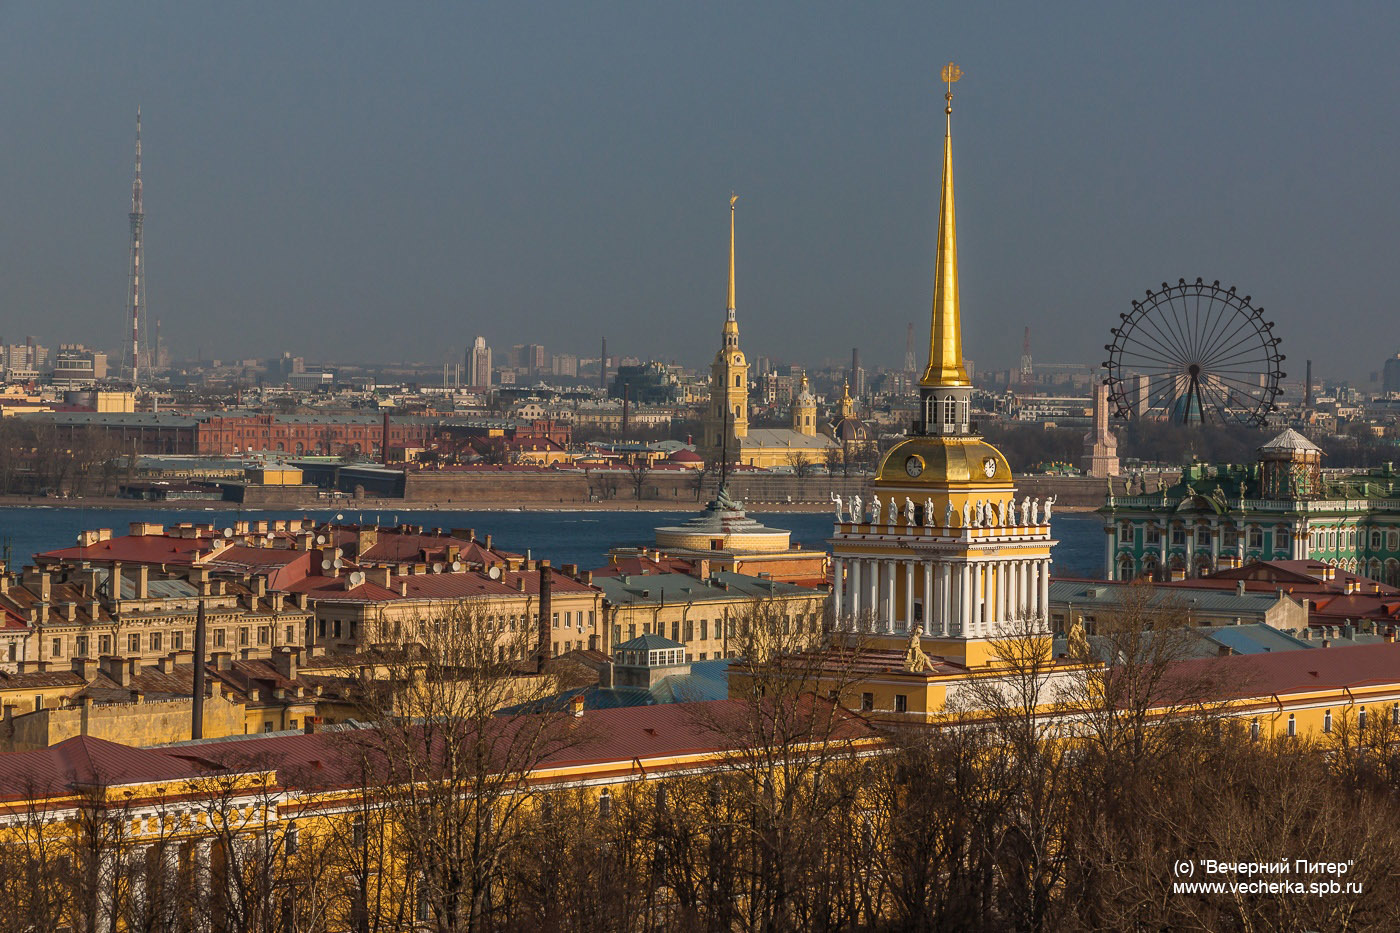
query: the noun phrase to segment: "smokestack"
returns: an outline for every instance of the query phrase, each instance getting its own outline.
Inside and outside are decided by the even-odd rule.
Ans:
[[[206,639],[207,635],[205,599],[200,599],[198,604],[194,640],[193,702],[192,707],[192,722],[191,739],[203,739],[202,719],[205,690]]]
[[[852,356],[850,382],[850,389],[853,396],[859,397],[861,388],[859,378],[860,366],[858,348],[852,347]]]
[[[1308,359],[1305,366],[1306,372],[1305,381],[1304,408],[1311,408],[1312,404],[1312,360]]]
[[[381,448],[381,460],[386,466],[389,462],[390,418],[390,414],[386,411],[383,415],[382,423]]]
[[[543,672],[544,664],[551,658],[552,582],[549,560],[542,560],[538,562],[539,572],[539,584],[538,625],[539,643],[537,672]]]
[[[607,389],[608,360],[607,355],[607,345],[606,336],[602,337],[600,361],[600,387]]]

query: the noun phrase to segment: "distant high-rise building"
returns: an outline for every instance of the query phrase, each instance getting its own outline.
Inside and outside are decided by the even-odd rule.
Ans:
[[[141,167],[141,115],[138,107],[136,130],[135,171],[132,193],[132,203],[129,215],[130,229],[130,257],[128,303],[131,331],[130,347],[124,351],[126,372],[133,387],[139,386],[140,376],[148,364],[142,342],[142,327],[145,311],[145,295],[143,245],[143,187]]]
[[[551,359],[550,371],[556,376],[577,378],[578,373],[578,356],[571,354],[554,354]]]
[[[600,366],[600,387],[606,388],[608,385],[608,376],[609,366],[606,337],[601,337],[601,343]]]
[[[1382,388],[1385,393],[1400,393],[1400,352],[1385,361],[1382,373]]]
[[[469,386],[475,388],[489,388],[492,383],[492,351],[487,345],[483,336],[477,336],[472,346],[467,350],[465,361]]]

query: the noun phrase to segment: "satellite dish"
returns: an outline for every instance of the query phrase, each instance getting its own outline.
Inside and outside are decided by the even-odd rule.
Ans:
[[[317,545],[321,545],[325,544],[326,540],[325,535],[317,535],[315,540]]]
[[[440,562],[435,562],[432,566],[432,572],[436,574],[442,573],[444,565]]]
[[[230,527],[226,527],[222,530],[222,534],[224,538],[231,538],[233,534],[233,529]]]
[[[352,586],[358,586],[364,583],[365,577],[365,573],[357,571],[351,574],[349,578]]]
[[[323,560],[321,566],[323,570],[327,570],[332,569],[332,562],[329,559]]]
[[[454,572],[460,572],[462,569],[462,565],[461,561],[454,561],[451,566],[451,570]]]
[[[274,540],[275,536],[273,532],[268,532],[266,535],[266,540],[270,541]]]
[[[498,580],[502,577],[502,572],[499,566],[494,565],[489,568],[488,573],[489,578],[493,580]]]
[[[343,520],[344,516],[343,517],[343,513],[337,513],[335,517],[337,521]]]
[[[345,562],[340,558],[338,557],[333,560],[332,566],[336,569],[339,569],[343,567]]]

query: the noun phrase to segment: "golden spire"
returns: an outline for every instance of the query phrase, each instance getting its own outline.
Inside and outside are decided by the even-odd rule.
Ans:
[[[966,386],[971,384],[964,367],[962,355],[953,175],[951,149],[951,119],[952,85],[962,77],[962,70],[951,62],[942,69],[941,76],[947,87],[945,113],[946,123],[935,281],[932,311],[929,364],[920,382],[925,386]]]
[[[730,233],[728,283],[727,310],[727,322],[734,322],[736,305],[735,298],[735,205],[737,201],[737,195],[731,192],[730,203],[731,212]]]

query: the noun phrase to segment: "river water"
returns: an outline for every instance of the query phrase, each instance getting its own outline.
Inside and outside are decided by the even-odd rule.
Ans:
[[[495,544],[506,549],[549,559],[556,565],[573,563],[584,569],[604,566],[610,547],[654,544],[653,528],[684,522],[696,512],[604,511],[445,511],[405,510],[253,511],[154,509],[100,509],[16,506],[0,508],[0,545],[7,547],[12,569],[30,561],[32,554],[73,545],[80,531],[110,527],[115,534],[125,534],[129,522],[144,521],[173,525],[184,521],[209,523],[221,528],[239,519],[258,520],[303,518],[389,524],[409,523],[434,528],[474,528],[479,536],[492,535]],[[1103,541],[1102,520],[1092,514],[1064,513],[1054,516],[1051,527],[1058,542],[1053,551],[1054,573],[1066,576],[1097,576],[1102,573]],[[829,512],[751,512],[750,516],[771,526],[792,531],[792,540],[811,548],[824,548],[834,522]]]

